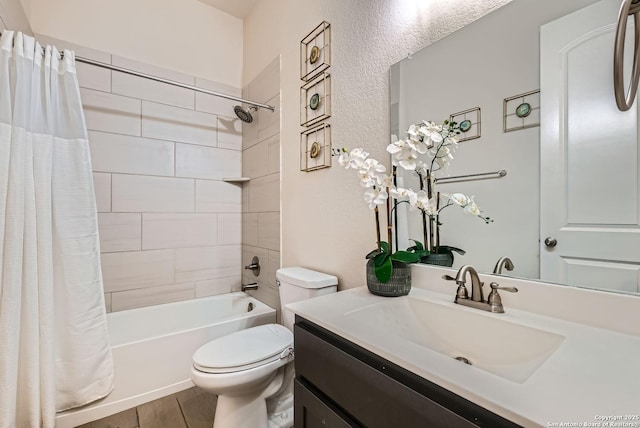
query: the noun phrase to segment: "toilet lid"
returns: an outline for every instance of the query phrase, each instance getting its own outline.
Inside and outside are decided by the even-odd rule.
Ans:
[[[198,349],[193,356],[194,365],[198,370],[211,373],[225,373],[243,370],[262,365],[275,360],[280,359],[280,355],[293,345],[293,334],[285,327],[278,324],[267,324],[242,330],[219,338],[209,342]]]

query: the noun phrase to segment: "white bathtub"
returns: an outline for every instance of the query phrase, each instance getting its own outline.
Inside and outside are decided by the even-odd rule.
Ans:
[[[194,351],[204,343],[231,332],[276,321],[276,311],[242,292],[228,294],[111,313],[107,315],[114,362],[115,388],[107,397],[92,404],[57,414],[56,428],[70,428],[111,415],[161,397],[192,387],[189,374]],[[250,303],[254,309],[248,311]]]

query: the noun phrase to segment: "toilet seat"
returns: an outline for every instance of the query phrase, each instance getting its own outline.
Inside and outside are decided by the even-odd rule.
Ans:
[[[202,372],[215,374],[220,373],[231,373],[246,370],[264,365],[291,356],[293,349],[293,334],[284,326],[277,324],[267,324],[243,330],[215,339],[200,347],[193,355],[193,362],[194,368]]]

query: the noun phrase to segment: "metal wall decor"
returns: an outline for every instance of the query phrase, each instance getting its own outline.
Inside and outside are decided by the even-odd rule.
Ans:
[[[503,126],[504,132],[509,132],[539,126],[540,124],[540,89],[529,92],[504,99],[503,106]]]
[[[331,116],[331,78],[329,74],[325,72],[312,81],[307,83],[301,87],[301,92],[300,96],[301,104],[300,109],[301,115],[300,122],[302,126],[311,126]]]
[[[305,131],[301,133],[300,150],[300,170],[307,172],[332,166],[331,165],[332,150],[331,145],[331,130],[329,124],[324,123],[314,128]]]
[[[330,23],[323,21],[303,39],[300,46],[301,78],[304,81],[308,81],[329,68],[331,64],[331,38]]]
[[[480,107],[470,109],[451,114],[449,118],[450,122],[458,122],[461,133],[458,136],[458,141],[461,142],[479,138],[481,137],[481,111]]]

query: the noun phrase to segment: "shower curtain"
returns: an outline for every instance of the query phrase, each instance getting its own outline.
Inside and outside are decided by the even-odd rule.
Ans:
[[[112,390],[113,372],[111,354],[108,340],[100,262],[96,206],[87,136],[74,62],[74,53],[66,50],[62,56],[53,46],[42,48],[33,38],[5,30],[0,39],[0,427],[54,427],[56,412],[88,403],[108,394]]]

